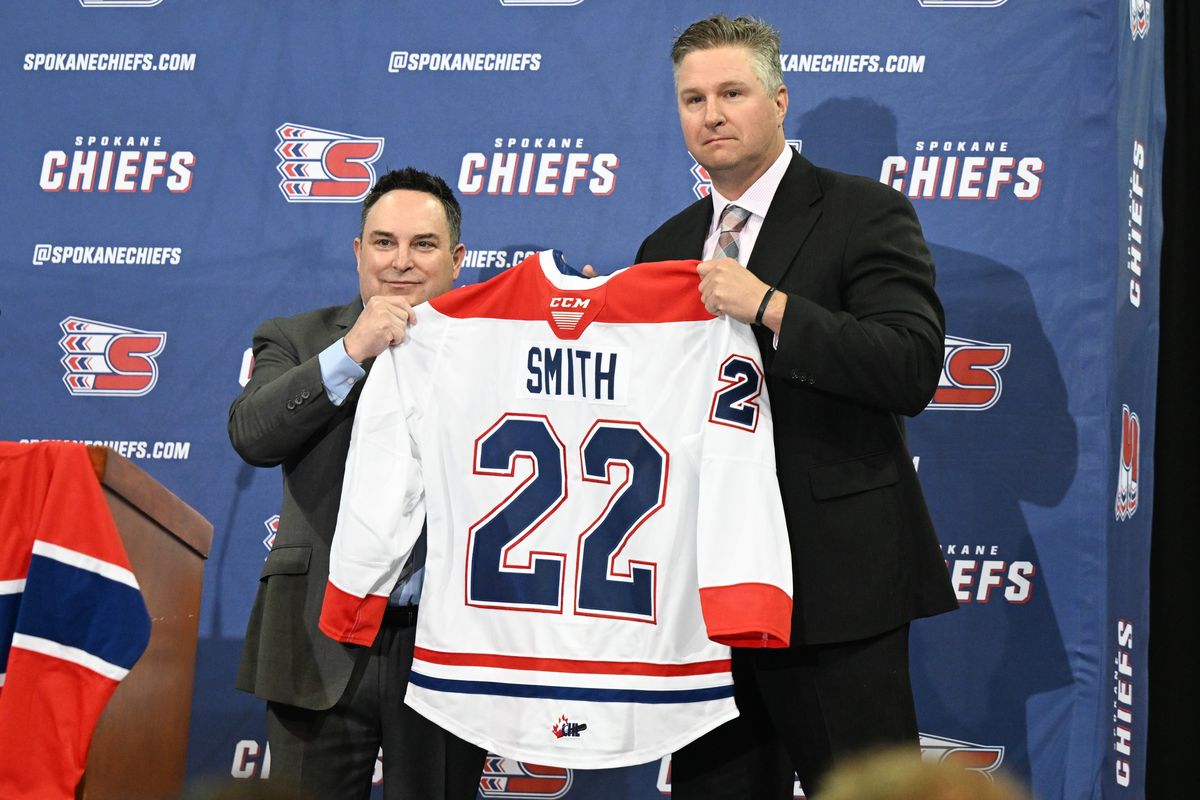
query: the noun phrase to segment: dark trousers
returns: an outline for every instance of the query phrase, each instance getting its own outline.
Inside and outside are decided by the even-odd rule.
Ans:
[[[676,800],[792,800],[794,771],[809,798],[819,797],[820,782],[837,759],[875,746],[910,744],[916,753],[918,732],[908,668],[908,624],[869,639],[826,645],[799,646],[780,651],[735,649],[732,654],[735,697],[741,715],[681,749],[672,758],[672,797]]]
[[[268,703],[267,726],[271,757],[271,781],[289,786],[298,798],[314,800],[364,800],[370,795],[378,750],[383,747],[383,778],[385,799],[475,800],[486,750],[448,733],[403,703],[412,663],[415,637],[415,614],[391,608],[368,656],[359,662],[343,697],[329,710],[315,711],[277,703]]]

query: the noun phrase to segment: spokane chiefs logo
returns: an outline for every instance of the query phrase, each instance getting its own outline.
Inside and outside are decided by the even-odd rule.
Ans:
[[[1149,0],[1130,0],[1130,18],[1131,34],[1133,39],[1142,38],[1146,37],[1148,30],[1151,7]]]
[[[1005,749],[1002,745],[990,746],[929,735],[922,733],[919,738],[924,761],[939,763],[949,763],[964,769],[977,772],[992,780],[992,775],[1001,765],[1004,759]]]
[[[269,552],[273,548],[279,527],[280,516],[276,514],[264,520],[264,525],[268,533],[262,542]]]
[[[69,316],[59,324],[65,336],[58,342],[66,354],[60,361],[67,370],[64,379],[70,394],[77,396],[141,396],[150,392],[157,383],[158,367],[154,357],[162,352],[168,335],[164,332],[152,332]]]
[[[1140,451],[1140,422],[1137,414],[1132,412],[1127,405],[1122,405],[1121,450],[1115,506],[1115,516],[1118,521],[1125,521],[1136,512],[1138,505],[1138,494]]]
[[[995,344],[948,336],[944,339],[944,362],[935,396],[926,408],[937,410],[964,410],[981,411],[992,407],[1000,398],[1003,386],[999,371],[1008,362],[1011,344]]]
[[[311,202],[357,202],[365,197],[376,180],[376,173],[372,165],[381,155],[385,142],[384,138],[366,137],[287,123],[276,129],[280,142],[275,152],[282,158],[276,169],[284,177],[279,186],[288,203]]]
[[[706,169],[693,159],[693,164],[690,170],[691,174],[695,180],[692,188],[697,199],[702,199],[709,196],[712,186],[711,177]],[[792,146],[797,153],[802,152],[802,140],[798,139],[786,139],[787,145]]]
[[[494,755],[489,753],[485,760],[479,786],[479,796],[485,798],[554,800],[565,796],[573,784],[573,774],[570,769],[536,765]]]

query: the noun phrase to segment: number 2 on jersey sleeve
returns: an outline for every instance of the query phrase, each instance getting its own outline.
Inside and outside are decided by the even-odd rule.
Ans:
[[[718,381],[725,385],[714,393],[709,419],[713,423],[739,428],[752,432],[756,429],[760,410],[756,400],[761,393],[764,380],[762,371],[754,360],[740,355],[731,355],[721,366],[718,372]]]
[[[506,414],[476,440],[474,472],[479,475],[514,476],[518,459],[531,461],[531,475],[469,530],[467,600],[469,605],[531,611],[562,612],[563,567],[567,553],[532,550],[522,564],[513,557],[513,550],[567,500],[566,451],[546,416]],[[614,470],[624,469],[624,478],[614,490],[599,517],[578,536],[575,612],[582,615],[605,616],[655,622],[656,564],[631,561],[623,573],[618,566],[618,557],[634,533],[665,501],[668,454],[639,423],[602,420],[594,424],[580,448],[584,481],[612,484]]]

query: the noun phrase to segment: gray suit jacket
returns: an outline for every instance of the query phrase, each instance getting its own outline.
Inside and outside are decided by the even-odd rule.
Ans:
[[[353,418],[363,380],[359,381],[342,406],[332,405],[323,387],[317,355],[347,332],[363,309],[358,299],[351,303],[264,322],[254,334],[254,369],[248,384],[229,410],[228,432],[234,448],[246,462],[261,467],[282,466],[283,493],[277,537],[262,570],[257,596],[250,616],[236,686],[267,700],[315,710],[328,709],[342,696],[357,658],[365,657],[366,649],[338,643],[318,631],[317,624],[327,579],[330,547],[335,527]]]

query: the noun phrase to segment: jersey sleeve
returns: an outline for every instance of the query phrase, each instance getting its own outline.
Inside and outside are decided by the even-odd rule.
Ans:
[[[331,546],[329,575],[318,627],[334,640],[361,645],[371,645],[380,627],[389,595],[420,532],[425,515],[423,482],[419,455],[413,444],[411,425],[417,408],[400,374],[413,372],[402,367],[406,345],[385,350],[375,361],[359,399],[353,426],[334,538]],[[409,373],[409,382],[417,379]]]
[[[771,412],[757,343],[748,325],[724,317],[713,320],[707,341],[706,359],[711,369],[711,398],[701,440],[699,502],[697,532],[697,566],[702,610],[710,639],[736,647],[781,648],[789,646],[792,612],[791,556],[776,471]]]
[[[110,697],[147,648],[151,630],[151,618],[84,446],[58,442],[27,445],[0,443],[0,468],[7,452],[26,452],[16,473],[0,474],[0,516],[4,523],[4,542],[0,549],[0,797],[69,800],[83,774],[93,731]]]

